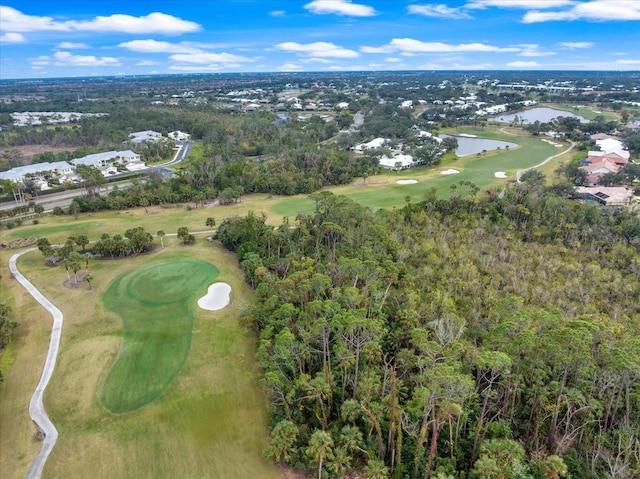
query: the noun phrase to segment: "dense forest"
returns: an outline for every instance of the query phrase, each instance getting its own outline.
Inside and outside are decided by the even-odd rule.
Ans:
[[[285,220],[278,229],[265,225],[265,218],[254,214],[226,219],[220,226],[216,238],[237,254],[248,281],[256,290],[257,304],[245,321],[259,332],[259,362],[264,371],[262,382],[272,404],[272,440],[265,454],[272,459],[332,477],[343,477],[350,471],[364,471],[367,477],[508,478],[631,478],[640,475],[640,219],[625,210],[608,209],[564,199],[552,188],[525,182],[510,189],[502,199],[490,194],[479,198],[473,184],[460,185],[458,194],[444,201],[430,195],[423,201],[400,209],[372,211],[327,192],[314,193],[315,213]]]

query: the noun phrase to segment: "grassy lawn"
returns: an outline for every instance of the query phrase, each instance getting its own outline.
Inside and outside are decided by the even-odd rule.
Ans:
[[[576,114],[588,119],[588,120],[592,120],[601,115],[607,121],[618,120],[618,115],[610,110],[600,110],[597,105],[588,105],[584,106],[564,104],[554,105],[553,107],[559,108]]]
[[[438,197],[445,197],[452,194],[451,185],[457,185],[461,181],[470,181],[477,185],[481,191],[504,186],[509,179],[514,180],[518,170],[535,166],[547,158],[560,152],[564,148],[557,148],[545,142],[539,137],[524,136],[519,133],[508,134],[496,129],[459,129],[445,132],[477,135],[479,137],[510,141],[516,143],[520,146],[509,150],[489,151],[479,156],[468,156],[452,161],[446,161],[436,167],[420,167],[398,172],[384,172],[380,175],[368,178],[365,184],[361,178],[348,185],[328,188],[334,193],[347,196],[359,203],[374,209],[396,207],[402,207],[408,195],[413,201],[421,201],[428,190],[434,188]],[[305,196],[301,195],[282,199],[270,204],[269,210],[276,216],[288,216],[292,218],[301,212],[312,212],[314,203]],[[415,179],[418,183],[402,185],[396,184],[399,179]],[[443,175],[439,172],[452,168],[457,170],[461,173],[450,175]],[[506,172],[507,178],[496,178],[495,172]],[[553,161],[549,164],[557,166],[557,162]],[[518,131],[506,128],[507,132]]]
[[[152,262],[143,269],[128,272],[116,279],[105,292],[103,299],[106,308],[122,319],[124,334],[120,351],[104,382],[101,393],[101,401],[106,408],[115,413],[129,412],[145,405],[159,397],[171,383],[182,369],[190,350],[195,303],[206,288],[220,272],[211,264],[195,260],[187,260],[157,263]]]
[[[94,261],[90,266],[95,292],[85,292],[86,286],[75,289],[65,288],[66,272],[59,267],[46,268],[39,252],[29,253],[19,261],[20,270],[63,311],[65,318],[60,354],[53,377],[45,395],[45,406],[61,436],[45,467],[43,478],[83,477],[126,478],[190,477],[207,478],[281,478],[278,469],[263,460],[262,453],[267,441],[267,403],[257,381],[257,371],[254,366],[255,338],[240,326],[240,317],[252,300],[252,293],[245,283],[234,256],[216,244],[200,240],[193,246],[182,246],[176,241],[152,254],[119,261]],[[139,295],[140,284],[150,278],[149,265],[174,265],[194,260],[219,268],[218,280],[232,285],[231,304],[218,312],[192,309],[191,345],[183,368],[158,399],[144,407],[124,414],[113,414],[100,403],[100,391],[122,346],[123,323],[101,300],[116,278],[130,279],[131,295]],[[28,417],[28,402],[41,373],[49,337],[50,317],[9,278],[7,264],[11,251],[0,251],[2,292],[10,295],[20,313],[20,326],[8,354],[3,356],[5,381],[0,388],[0,471],[5,479],[22,478],[40,447],[33,424]],[[143,287],[142,298],[157,300],[165,289],[153,292]],[[107,218],[112,227],[120,228],[115,219]],[[173,268],[168,266],[164,276],[171,276]],[[187,296],[196,300],[195,287]],[[167,299],[181,301],[179,295]]]

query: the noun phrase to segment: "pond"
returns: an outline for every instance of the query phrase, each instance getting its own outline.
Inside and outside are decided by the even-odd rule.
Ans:
[[[507,123],[512,123],[517,115],[521,123],[530,124],[539,121],[542,123],[547,123],[558,117],[568,117],[577,118],[582,123],[586,123],[590,121],[583,117],[567,111],[560,110],[544,107],[540,107],[508,114],[503,114],[490,118],[490,120]]]
[[[455,152],[458,157],[473,155],[485,151],[510,148],[513,148],[519,146],[515,143],[498,140],[495,140],[470,136],[457,136],[442,134],[437,136],[440,138],[454,137],[458,142],[458,146]]]

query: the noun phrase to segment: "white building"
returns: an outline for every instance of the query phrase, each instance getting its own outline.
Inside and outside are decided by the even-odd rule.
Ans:
[[[117,166],[123,167],[130,171],[145,170],[146,166],[139,155],[130,150],[124,151],[112,151],[94,154],[71,160],[71,162],[74,166],[83,165],[93,166],[99,169],[105,176],[117,173]]]
[[[362,143],[357,145],[352,148],[355,151],[361,152],[368,149],[374,149],[382,147],[386,145],[390,140],[378,137],[366,143]]]
[[[186,142],[190,140],[190,135],[186,133],[177,130],[168,133],[167,136],[177,142]]]
[[[0,173],[0,181],[8,180],[20,183],[24,183],[25,178],[29,177],[33,179],[42,191],[49,189],[48,180],[54,179],[61,183],[65,183],[73,181],[76,177],[74,166],[64,161],[60,161],[49,163],[39,163],[13,168],[7,171]]]
[[[403,154],[398,154],[390,158],[385,156],[379,159],[379,165],[384,168],[392,170],[397,171],[409,168],[414,166],[414,160],[412,156]]]
[[[161,133],[151,130],[141,131],[132,133],[128,136],[130,137],[129,141],[135,144],[146,142],[153,142],[153,143],[164,140]]]

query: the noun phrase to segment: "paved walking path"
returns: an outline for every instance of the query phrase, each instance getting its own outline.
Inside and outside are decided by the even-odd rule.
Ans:
[[[63,321],[63,313],[56,307],[19,272],[16,265],[17,258],[38,248],[31,248],[15,254],[9,259],[9,267],[12,274],[42,306],[50,312],[53,318],[53,323],[48,351],[41,378],[31,399],[29,406],[29,415],[43,433],[44,437],[42,448],[36,457],[26,475],[26,479],[40,479],[46,461],[58,438],[58,432],[45,411],[43,404],[43,394],[54,370],[60,343]]]
[[[516,174],[517,182],[520,183],[522,173],[543,166],[550,161],[571,151],[575,147],[575,143],[573,141],[569,141],[570,145],[567,149],[561,152],[554,155],[550,156],[540,163],[531,167],[522,170],[518,170]]]

